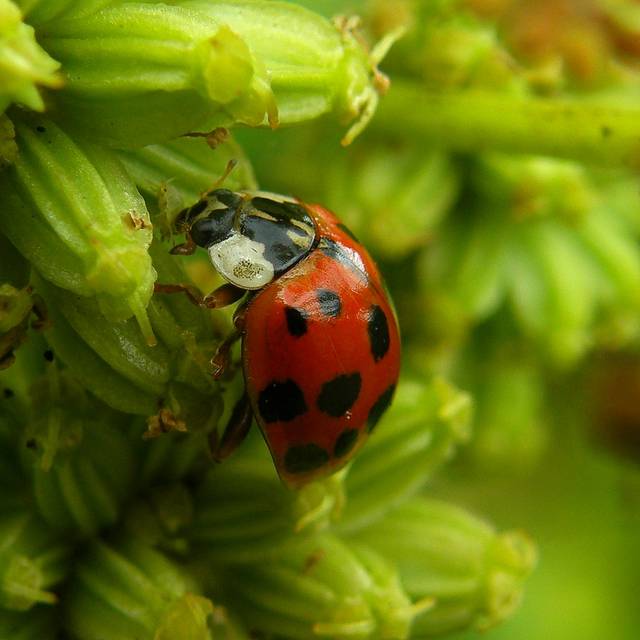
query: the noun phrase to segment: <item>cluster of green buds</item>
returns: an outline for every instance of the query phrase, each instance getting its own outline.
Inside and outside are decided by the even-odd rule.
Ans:
[[[636,250],[638,227],[631,207],[633,177],[625,174],[609,175],[587,170],[580,164],[546,158],[493,155],[480,158],[471,176],[479,204],[449,217],[442,230],[443,242],[424,253],[422,265],[423,282],[431,294],[437,296],[444,308],[455,307],[457,317],[466,318],[470,326],[500,313],[507,306],[523,334],[531,338],[553,363],[567,366],[598,344],[622,344],[638,335],[637,314],[639,301],[636,283],[640,277],[640,256]]]
[[[293,2],[262,0],[0,0],[0,603],[0,636],[37,640],[123,640],[207,640],[256,636],[403,639],[489,626],[507,616],[518,601],[535,556],[534,545],[522,534],[500,534],[464,511],[419,497],[431,478],[470,438],[472,397],[440,376],[426,376],[420,367],[399,382],[395,401],[360,454],[346,469],[294,491],[283,487],[257,429],[230,460],[215,466],[210,449],[229,417],[242,382],[236,361],[218,381],[211,374],[211,358],[233,325],[231,311],[206,309],[155,284],[214,289],[222,281],[200,254],[187,258],[171,254],[178,213],[218,186],[240,191],[259,189],[250,159],[273,172],[260,186],[317,200],[339,211],[376,255],[388,263],[391,284],[404,263],[422,254],[461,194],[462,167],[446,152],[410,143],[397,147],[383,135],[371,135],[355,153],[334,159],[341,145],[351,143],[369,122],[389,81],[376,67],[404,26],[395,24],[380,32],[378,45],[368,46],[356,19],[340,16],[331,20]],[[318,130],[308,126],[306,139],[296,128],[287,153],[271,155],[245,135],[230,138],[230,127],[262,128],[255,140],[274,136],[272,129],[316,120],[331,115],[340,123],[340,135],[311,146]],[[402,554],[381,544],[376,534],[395,521],[412,531]],[[307,166],[290,173],[291,157],[306,155],[310,146],[317,148]],[[480,41],[493,42],[478,31],[476,55],[486,57]],[[445,586],[466,582],[453,593]]]

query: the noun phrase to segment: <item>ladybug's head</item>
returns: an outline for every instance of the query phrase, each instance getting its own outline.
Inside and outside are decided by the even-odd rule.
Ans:
[[[227,280],[238,287],[249,290],[260,289],[290,268],[310,251],[315,241],[315,225],[306,208],[291,198],[268,193],[238,193],[223,189],[214,190],[191,208],[187,213],[192,219],[199,216],[190,228],[190,235],[196,244],[207,249],[214,267]]]

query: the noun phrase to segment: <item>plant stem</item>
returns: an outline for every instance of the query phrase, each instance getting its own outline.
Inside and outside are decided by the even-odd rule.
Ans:
[[[413,82],[395,81],[389,93],[381,103],[374,124],[375,128],[386,133],[419,138],[436,146],[442,146],[458,151],[479,151],[490,149],[512,152],[548,155],[607,165],[625,165],[634,168],[640,168],[640,104],[626,103],[616,104],[564,98],[560,99],[520,96],[491,92],[471,91],[447,94],[431,92]]]

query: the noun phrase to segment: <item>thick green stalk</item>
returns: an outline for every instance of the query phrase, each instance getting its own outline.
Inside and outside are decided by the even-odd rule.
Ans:
[[[599,100],[542,98],[493,92],[473,91],[450,93],[432,92],[415,83],[397,80],[382,103],[375,120],[375,126],[378,130],[412,139],[419,137],[426,143],[458,151],[475,152],[491,149],[520,153],[540,154],[575,159],[596,164],[640,167],[640,107],[637,103]]]

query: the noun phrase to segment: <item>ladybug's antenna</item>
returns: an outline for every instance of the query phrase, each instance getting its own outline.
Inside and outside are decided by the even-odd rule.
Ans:
[[[225,181],[238,164],[238,159],[230,159],[227,164],[223,172],[216,180],[211,188],[204,192],[200,194],[200,198],[203,199],[212,194],[212,192],[219,188]]]
[[[216,187],[220,186],[228,177],[238,164],[238,160],[234,158],[228,161],[224,171],[218,179],[215,184]]]

